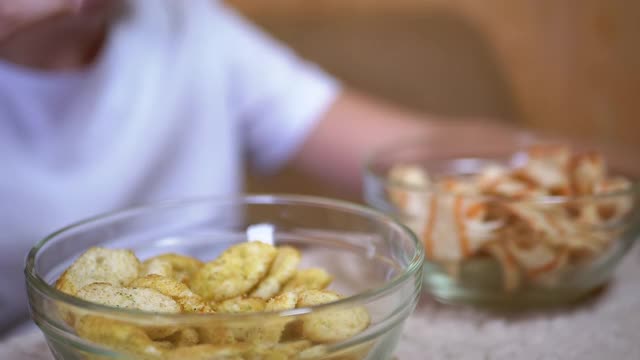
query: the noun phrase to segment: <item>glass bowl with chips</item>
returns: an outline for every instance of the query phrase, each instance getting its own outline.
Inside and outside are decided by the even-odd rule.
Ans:
[[[398,343],[403,324],[418,302],[422,281],[423,247],[409,229],[386,215],[369,208],[339,201],[303,196],[258,195],[229,199],[206,198],[164,203],[117,212],[93,218],[62,229],[39,242],[28,255],[25,272],[32,317],[42,331],[55,358],[66,359],[389,359]]]
[[[617,265],[640,234],[639,184],[603,154],[554,142],[537,142],[535,137],[523,133],[521,138],[514,138],[512,143],[479,145],[468,143],[456,145],[411,140],[389,145],[375,152],[366,165],[364,195],[368,204],[393,216],[410,227],[425,246],[424,290],[441,302],[498,307],[543,307],[569,303],[580,299],[607,283]]]

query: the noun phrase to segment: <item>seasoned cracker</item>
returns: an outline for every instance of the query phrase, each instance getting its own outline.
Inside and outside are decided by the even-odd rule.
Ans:
[[[228,299],[223,301],[219,303],[212,304],[212,308],[214,312],[223,313],[239,313],[260,312],[265,309],[266,303],[263,299],[259,298],[243,297],[235,297],[237,298]]]
[[[150,312],[161,313],[179,313],[181,309],[179,305],[170,297],[163,294],[153,289],[145,288],[128,288],[116,286],[106,283],[95,283],[86,286],[79,290],[76,296],[82,299],[95,303],[120,308],[133,309]]]
[[[171,276],[176,280],[184,283],[188,285],[191,279],[194,275],[204,264],[197,259],[188,256],[172,253],[167,253],[146,260],[142,265],[146,264],[147,267],[151,267],[153,262],[158,267],[166,268],[167,265],[163,265],[168,263],[171,268]],[[157,274],[166,276],[168,275],[160,273]],[[165,271],[161,269],[157,272]],[[148,273],[143,275],[148,275]]]
[[[125,286],[134,279],[138,277],[140,262],[132,252],[128,250],[116,250],[97,247],[93,247],[88,250],[79,257],[62,275],[58,280],[55,288],[73,296],[82,288],[87,285],[94,283],[108,283],[117,286]]]
[[[194,293],[183,283],[168,277],[152,274],[134,280],[130,285],[130,287],[139,288],[150,288],[156,290],[161,293],[174,299],[181,307],[184,312],[195,313],[211,312],[209,307],[202,298]]]
[[[166,352],[166,360],[243,360],[243,354],[247,352],[250,349],[248,345],[244,344],[212,345],[213,344],[203,344],[187,347],[182,347]]]
[[[298,271],[290,281],[286,283],[281,292],[299,291],[304,290],[320,290],[326,288],[330,284],[333,279],[324,269],[316,268],[310,268]]]
[[[208,300],[219,301],[235,297],[244,294],[253,288],[267,273],[276,255],[276,250],[273,246],[258,242],[248,242],[233,246],[222,253],[220,257],[206,264],[196,272],[191,282],[192,290],[196,293]]]
[[[174,347],[183,347],[196,345],[199,343],[200,339],[199,335],[196,329],[192,328],[186,328],[176,332],[170,336],[162,340],[169,342]]]
[[[301,258],[300,252],[295,248],[287,246],[282,246],[277,248],[277,254],[275,259],[267,276],[260,282],[255,290],[254,289],[250,296],[262,298],[266,300],[279,293],[283,285],[295,275],[297,266],[300,262]]]
[[[305,338],[312,341],[322,343],[330,343],[345,340],[365,330],[371,321],[368,313],[363,307],[353,307],[353,308],[338,310],[326,310],[306,316],[303,320],[302,325],[302,333]],[[336,293],[324,290],[307,290],[299,293],[298,307],[305,307],[329,303],[339,300],[342,297]]]
[[[77,321],[76,328],[77,335],[82,338],[108,347],[113,350],[135,355],[141,358],[161,358],[164,352],[166,347],[151,340],[142,328],[119,321],[95,316],[84,316]]]

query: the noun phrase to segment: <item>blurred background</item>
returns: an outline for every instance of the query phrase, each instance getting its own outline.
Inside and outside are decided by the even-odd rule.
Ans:
[[[275,37],[285,42],[304,57],[317,63],[349,85],[413,108],[438,114],[478,117],[479,121],[491,118],[549,132],[615,143],[626,147],[623,157],[640,155],[640,54],[640,1],[630,0],[323,0],[316,1],[296,0],[229,0],[231,4]],[[281,176],[265,178],[252,174],[248,180],[249,191],[288,192],[337,196],[328,189],[288,168]]]

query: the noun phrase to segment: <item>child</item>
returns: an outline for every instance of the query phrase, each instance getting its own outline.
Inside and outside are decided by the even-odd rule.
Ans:
[[[377,145],[402,136],[423,136],[426,140],[455,132],[458,143],[489,136],[496,138],[510,135],[507,129],[465,124],[447,126],[379,103],[346,89],[315,66],[302,61],[283,46],[271,40],[221,4],[206,0],[74,0],[0,0],[0,281],[0,332],[25,318],[27,309],[22,271],[25,254],[34,243],[52,230],[91,215],[135,204],[188,196],[236,194],[242,192],[244,154],[263,172],[273,172],[288,162],[330,183],[357,191],[360,180],[359,170],[364,154]]]

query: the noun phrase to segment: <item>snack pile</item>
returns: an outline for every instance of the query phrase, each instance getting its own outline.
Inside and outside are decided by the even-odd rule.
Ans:
[[[491,165],[472,175],[443,177],[432,180],[424,169],[413,164],[397,165],[389,169],[388,178],[391,185],[388,194],[390,201],[399,209],[404,221],[423,240],[427,258],[440,264],[456,279],[462,265],[468,261],[492,258],[500,265],[504,290],[511,293],[529,283],[538,286],[547,287],[556,285],[563,271],[591,263],[607,251],[617,237],[619,230],[615,225],[621,222],[634,206],[634,200],[629,191],[633,184],[624,177],[609,175],[604,158],[596,153],[578,154],[563,146],[536,146],[526,150],[524,163],[512,168],[499,165]]]
[[[74,328],[80,337],[118,351],[143,359],[263,359],[316,358],[323,355],[323,345],[342,341],[360,333],[370,325],[369,313],[362,307],[322,311],[298,317],[235,317],[230,314],[266,312],[275,312],[329,303],[341,299],[341,295],[327,289],[333,278],[322,268],[297,269],[302,255],[297,249],[289,246],[275,247],[261,242],[253,241],[232,246],[215,259],[206,263],[193,258],[176,254],[160,255],[141,262],[132,251],[94,247],[86,251],[61,275],[56,284],[56,288],[70,295],[99,304],[160,314],[226,314],[220,317],[210,316],[192,324],[159,322],[143,324],[91,313],[87,310],[73,309],[68,306],[60,307],[61,316]]]

